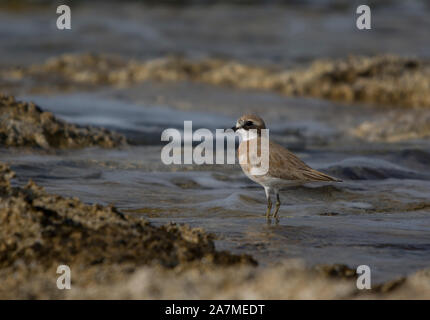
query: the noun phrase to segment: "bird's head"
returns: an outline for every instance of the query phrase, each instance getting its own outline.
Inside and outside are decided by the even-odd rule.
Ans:
[[[256,134],[260,134],[261,130],[262,129],[266,129],[266,127],[264,121],[259,116],[252,114],[245,114],[238,119],[235,126],[231,128],[234,131],[240,133],[242,137],[247,136],[248,136],[249,132],[249,130],[253,129],[258,133]]]

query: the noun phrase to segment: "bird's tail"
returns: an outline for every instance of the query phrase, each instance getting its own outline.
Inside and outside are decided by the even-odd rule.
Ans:
[[[326,174],[313,169],[311,169],[304,174],[306,178],[307,178],[312,181],[325,181],[342,182],[342,180],[328,175]]]

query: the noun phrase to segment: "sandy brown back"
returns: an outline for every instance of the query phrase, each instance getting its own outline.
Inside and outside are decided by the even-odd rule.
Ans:
[[[269,155],[269,169],[268,174],[272,177],[288,180],[309,181],[309,182],[316,181],[342,181],[340,180],[313,169],[288,150],[280,145],[271,141],[270,140],[269,145],[270,154]],[[238,153],[241,154],[249,150],[249,141],[242,141],[239,146]],[[250,171],[250,163],[241,164],[244,171]],[[260,152],[260,138],[259,136],[258,145],[258,152]]]

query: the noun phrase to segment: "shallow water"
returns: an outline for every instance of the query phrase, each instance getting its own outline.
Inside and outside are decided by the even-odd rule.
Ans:
[[[430,262],[430,172],[430,141],[414,141],[392,144],[367,143],[350,137],[349,130],[363,121],[383,117],[386,111],[368,106],[348,106],[314,99],[290,98],[267,92],[242,91],[191,83],[147,83],[125,88],[101,88],[95,92],[36,94],[24,87],[18,89],[19,99],[36,101],[43,108],[72,123],[102,126],[124,132],[133,145],[117,150],[90,149],[49,153],[0,149],[0,160],[9,162],[17,174],[16,184],[24,184],[31,178],[51,192],[67,196],[76,196],[88,203],[114,203],[121,211],[146,217],[156,225],[173,221],[203,228],[217,235],[217,248],[253,255],[263,265],[276,263],[285,258],[302,258],[310,265],[321,263],[343,263],[353,267],[363,264],[370,265],[374,282],[388,280],[428,266]],[[388,10],[377,5],[372,12],[376,28],[370,32],[357,32],[353,7],[325,11],[322,6],[248,7],[231,7],[227,6],[174,8],[160,7],[142,7],[136,4],[100,6],[88,4],[73,7],[73,30],[65,33],[54,28],[55,11],[50,8],[0,12],[1,65],[28,65],[64,53],[92,52],[115,53],[127,58],[154,58],[174,53],[193,58],[218,56],[249,62],[296,66],[314,59],[366,54],[388,53],[429,57],[428,34],[429,27],[428,6],[425,1],[398,1],[396,6]],[[238,166],[165,166],[160,162],[161,132],[168,127],[181,128],[184,120],[193,120],[194,129],[203,127],[211,129],[231,127],[238,116],[247,111],[262,114],[270,129],[270,136],[295,152],[310,165],[343,179],[343,184],[297,187],[283,192],[280,223],[267,225],[264,215],[266,203],[263,189],[245,178]]]
[[[308,99],[292,99],[266,93],[250,93],[193,84],[158,84],[157,88],[165,99],[165,104],[157,104],[145,96],[148,91],[155,91],[152,85],[146,84],[138,87],[120,90],[121,94],[111,90],[80,94],[62,94],[51,96],[26,96],[63,118],[74,123],[103,125],[123,132],[136,141],[147,141],[149,145],[133,145],[119,150],[87,149],[79,151],[59,151],[54,153],[2,150],[0,159],[9,162],[18,175],[17,183],[22,184],[31,178],[51,192],[69,196],[76,196],[88,203],[113,204],[126,213],[144,216],[157,225],[173,221],[203,228],[217,236],[216,247],[234,252],[252,254],[263,265],[275,263],[285,258],[302,258],[310,265],[321,263],[343,263],[355,267],[362,264],[370,265],[374,282],[388,280],[414,271],[427,266],[430,261],[430,175],[426,170],[430,156],[430,147],[428,141],[417,141],[406,144],[371,144],[354,140],[345,133],[349,125],[366,118],[376,116],[379,112],[364,106],[349,107]],[[264,101],[267,114],[267,125],[274,128],[271,137],[292,148],[304,160],[311,165],[343,179],[344,183],[290,188],[282,193],[281,221],[268,225],[264,217],[266,203],[263,189],[246,178],[237,165],[167,166],[160,161],[160,132],[167,127],[180,127],[182,120],[193,120],[194,128],[207,127],[211,129],[231,126],[236,116],[249,108],[264,114],[261,105],[254,101]],[[221,107],[213,109],[207,101],[209,96],[217,96]],[[188,106],[185,110],[169,101],[178,97],[179,91],[183,102]],[[231,110],[223,100],[235,102],[235,109]],[[187,88],[188,96],[177,88]],[[94,116],[101,113],[103,117]]]
[[[65,152],[55,155],[3,154],[1,158],[9,162],[18,174],[20,184],[31,178],[51,192],[69,196],[76,196],[89,203],[98,202],[104,204],[112,203],[125,212],[144,216],[157,225],[173,221],[203,228],[218,235],[217,247],[235,252],[252,254],[263,265],[277,262],[284,258],[301,258],[311,265],[317,263],[343,263],[353,266],[364,264],[371,266],[374,281],[386,280],[427,266],[430,258],[430,223],[428,218],[430,206],[428,196],[430,189],[430,180],[400,179],[396,178],[348,181],[334,186],[313,186],[292,188],[282,193],[281,221],[277,224],[267,225],[264,217],[265,201],[263,189],[248,181],[237,167],[172,169],[159,164],[159,147],[133,147],[122,151],[113,151],[90,149],[78,152]],[[377,170],[370,161],[362,166]],[[338,153],[337,157],[348,159],[348,155]]]

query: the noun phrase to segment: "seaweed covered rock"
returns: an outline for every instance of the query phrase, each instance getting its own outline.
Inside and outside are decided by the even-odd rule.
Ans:
[[[205,257],[211,261],[220,261],[227,264],[245,261],[252,262],[252,258],[232,255],[215,251],[211,236],[200,230],[174,224],[158,227],[153,226],[147,221],[141,218],[123,214],[112,206],[88,205],[75,198],[67,198],[46,193],[43,189],[31,181],[23,188],[2,188],[2,196],[0,208],[0,223],[2,230],[0,237],[0,267],[10,266],[19,260],[29,263],[36,261],[47,266],[57,262],[70,263],[81,263],[91,265],[101,263],[121,263],[129,261],[138,264],[158,263],[165,267],[175,267],[182,263],[200,259]],[[3,180],[7,181],[11,174],[9,170],[4,170]]]
[[[357,290],[355,269],[342,264],[319,265],[309,269],[301,260],[289,260],[259,268],[252,267],[257,263],[249,256],[216,251],[211,236],[200,230],[174,224],[156,227],[144,219],[131,215],[124,215],[112,206],[88,205],[75,198],[66,198],[50,194],[32,182],[23,187],[11,186],[10,181],[14,174],[7,165],[0,163],[0,299],[51,299],[55,298],[84,299],[318,299],[416,298],[428,299],[430,290],[430,273],[428,268],[411,275],[372,286],[372,290]],[[71,268],[71,290],[57,290],[57,266],[65,264]]]
[[[257,263],[250,257],[245,255],[240,256],[215,250],[212,236],[201,230],[172,224],[156,228],[143,218],[123,214],[112,206],[88,205],[75,198],[66,198],[48,193],[31,181],[24,187],[10,187],[9,180],[13,173],[2,163],[0,169],[1,178],[0,191],[0,281],[2,285],[0,296],[7,295],[9,290],[18,290],[20,285],[33,277],[51,275],[54,279],[57,266],[65,264],[81,276],[75,278],[76,283],[82,284],[121,278],[140,266],[146,265],[159,266],[165,268],[186,268],[193,265],[206,266],[248,264],[253,265]],[[51,281],[53,287],[56,281]]]
[[[317,60],[306,67],[286,70],[275,66],[271,67],[245,64],[236,61],[217,59],[190,60],[176,57],[168,57],[146,61],[128,60],[106,55],[92,54],[77,55],[68,54],[52,58],[44,63],[23,68],[14,68],[0,71],[0,86],[9,87],[17,85],[22,87],[24,83],[32,82],[32,89],[44,91],[55,88],[59,90],[82,89],[91,86],[109,85],[126,86],[147,80],[166,81],[193,81],[236,88],[264,90],[279,92],[291,96],[307,96],[347,102],[361,102],[384,105],[397,105],[407,107],[430,107],[430,64],[428,60],[387,55],[369,57],[353,56],[344,59],[332,60]]]
[[[361,139],[374,142],[382,141],[383,142],[396,142],[415,139],[425,139],[430,137],[430,112],[426,109],[422,110],[409,110],[406,112],[402,110],[394,110],[386,113],[383,118],[373,120],[364,122],[352,130],[352,134]]]
[[[104,129],[88,127],[81,127],[71,124],[65,122],[56,118],[52,113],[44,111],[39,107],[33,103],[16,101],[14,97],[0,94],[0,145],[7,147],[37,147],[45,149],[54,148],[62,149],[69,148],[80,148],[94,146],[98,146],[109,148],[121,146],[126,144],[126,140],[124,136],[114,132]]]

